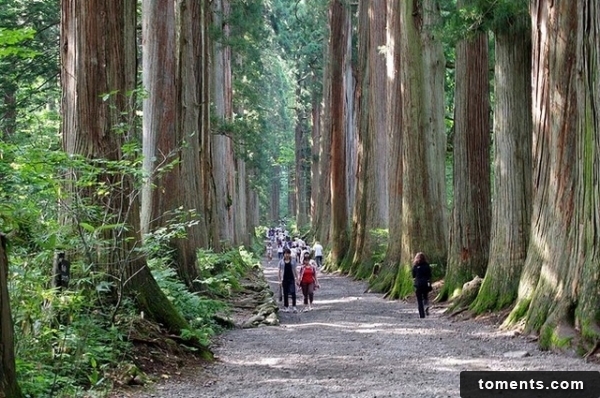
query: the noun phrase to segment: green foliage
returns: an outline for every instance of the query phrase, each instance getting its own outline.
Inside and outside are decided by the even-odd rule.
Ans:
[[[372,236],[373,246],[373,250],[372,257],[373,263],[381,263],[385,259],[387,248],[387,243],[389,239],[389,229],[374,229],[369,232]]]
[[[15,139],[14,135],[18,135],[21,129],[26,129],[30,126],[23,122],[32,111],[36,111],[45,106],[58,104],[60,97],[58,88],[59,62],[59,48],[58,44],[59,32],[58,25],[60,13],[59,2],[55,0],[33,0],[29,1],[19,0],[4,0],[0,9],[0,90],[3,94],[0,103],[0,137]]]
[[[0,28],[0,58],[6,57],[10,55],[13,55],[18,57],[29,58],[36,56],[37,54],[34,50],[24,47],[18,46],[24,41],[32,39],[35,33],[35,32],[32,28],[12,29]]]
[[[235,292],[241,289],[240,281],[247,273],[251,268],[257,266],[258,262],[251,253],[240,247],[239,249],[217,254],[209,250],[201,249],[197,250],[197,263],[200,274],[196,281],[205,289],[204,293],[210,296],[218,298],[228,298]]]
[[[220,312],[225,312],[228,307],[224,302],[206,298],[194,293],[190,292],[185,285],[178,278],[174,269],[170,267],[166,266],[164,262],[156,261],[151,262],[152,273],[161,288],[170,300],[181,313],[189,323],[192,329],[186,330],[182,334],[183,338],[195,337],[202,345],[209,346],[211,337],[222,330],[214,319],[214,315]]]
[[[20,383],[25,394],[32,397],[45,396],[70,397],[79,396],[83,390],[103,390],[111,386],[107,376],[114,364],[122,361],[132,346],[124,339],[124,332],[118,325],[110,323],[109,308],[98,304],[98,292],[93,289],[71,289],[60,293],[45,286],[49,273],[37,264],[51,264],[51,255],[46,251],[35,257],[21,256],[10,256],[13,260],[11,280],[11,299],[21,304],[13,308],[13,315],[17,340],[16,348],[17,370]],[[79,280],[79,286],[96,284],[100,280],[97,274]],[[75,276],[79,274],[78,264],[73,264]]]
[[[468,38],[479,32],[490,31],[497,31],[507,29],[516,25],[525,27],[528,23],[529,11],[529,2],[526,0],[464,0],[462,7],[457,7],[455,0],[442,1],[442,14],[445,20],[445,29],[446,38],[452,45],[462,38]]]

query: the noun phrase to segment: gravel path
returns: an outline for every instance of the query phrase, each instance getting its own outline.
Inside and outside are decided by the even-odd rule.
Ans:
[[[475,321],[453,321],[441,315],[442,309],[433,307],[430,318],[419,319],[415,304],[383,300],[380,295],[364,293],[365,284],[344,277],[324,274],[320,276],[321,288],[315,292],[315,310],[297,314],[280,312],[281,326],[228,331],[215,349],[217,363],[189,372],[185,377],[154,386],[150,392],[137,394],[138,398],[158,397],[163,398],[236,397],[247,398],[338,397],[379,397],[459,397],[459,372],[466,370],[514,371],[529,370],[600,370],[599,366],[574,357],[539,351],[534,343]],[[270,265],[265,265],[265,274],[274,288],[277,278],[274,260]],[[531,356],[511,359],[504,354],[516,351],[527,351]]]

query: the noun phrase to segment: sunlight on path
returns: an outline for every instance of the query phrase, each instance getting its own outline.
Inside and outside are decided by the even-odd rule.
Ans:
[[[365,285],[340,276],[323,274],[319,276],[322,288],[316,291],[314,311],[297,313],[279,313],[281,326],[229,331],[224,335],[222,344],[214,349],[219,362],[200,371],[196,379],[174,382],[158,386],[153,394],[144,397],[219,397],[261,398],[312,397],[459,397],[459,372],[466,370],[600,370],[598,366],[586,363],[578,358],[571,358],[538,351],[533,344],[474,322],[451,322],[433,309],[431,318],[419,319],[415,305],[401,302],[383,300],[380,295],[364,293]],[[265,275],[275,291],[277,285],[276,261],[265,265]],[[504,353],[526,349],[531,355],[524,358],[506,358]],[[301,293],[298,298],[298,308],[302,307]]]

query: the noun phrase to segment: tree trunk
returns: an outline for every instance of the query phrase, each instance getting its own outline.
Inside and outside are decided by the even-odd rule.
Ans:
[[[388,87],[387,94],[387,128],[389,143],[388,181],[389,199],[388,244],[385,258],[379,268],[375,269],[370,284],[371,290],[378,292],[391,292],[398,270],[401,259],[402,245],[402,194],[403,180],[402,155],[403,138],[402,131],[402,119],[403,111],[401,94],[402,86],[400,77],[401,47],[401,36],[400,3],[395,1],[387,1],[387,59],[386,63],[387,69],[387,83]]]
[[[295,169],[295,165],[291,164],[287,166],[287,187],[286,191],[287,195],[287,201],[288,213],[287,211],[288,218],[294,218],[297,212],[296,189],[296,180],[297,178]]]
[[[492,223],[489,260],[485,278],[472,308],[476,314],[489,310],[500,310],[512,304],[517,297],[518,283],[526,257],[529,238],[531,215],[531,194],[532,190],[531,173],[531,137],[532,125],[531,102],[531,27],[527,16],[522,16],[512,25],[504,30],[495,30],[495,86],[494,135],[495,153],[494,172],[494,200],[492,206]]]
[[[234,164],[233,145],[231,139],[223,134],[215,134],[212,138],[212,159],[213,181],[216,196],[213,208],[213,219],[215,223],[213,227],[213,245],[216,250],[221,250],[223,245],[227,247],[233,245],[233,201],[235,197],[234,188]],[[223,37],[214,43],[213,71],[213,92],[215,115],[220,122],[231,122],[232,116],[232,101],[231,48],[225,42],[229,37],[229,26],[227,21],[229,14],[229,0],[214,0],[213,5],[213,25]]]
[[[312,110],[311,108],[312,128],[311,132],[312,142],[310,157],[311,155],[311,194],[310,217],[314,229],[314,224],[316,217],[316,213],[319,200],[320,201],[318,185],[320,178],[319,165],[320,161],[319,156],[319,150],[321,146],[321,119],[322,107],[319,98],[313,93]]]
[[[275,165],[273,169],[271,180],[270,199],[270,221],[273,223],[278,223],[280,219],[280,205],[281,183],[281,166]]]
[[[432,264],[444,264],[446,260],[446,224],[445,166],[444,87],[444,73],[445,63],[441,43],[436,37],[432,28],[438,23],[440,12],[436,0],[426,0],[422,2],[402,2],[400,7],[401,45],[400,55],[401,59],[400,76],[402,87],[402,105],[403,109],[401,125],[403,129],[402,162],[403,175],[402,200],[402,246],[401,261],[395,283],[390,295],[394,298],[406,296],[413,291],[413,283],[410,274],[410,265],[416,252],[424,252]]]
[[[455,101],[453,190],[454,194],[452,218],[449,241],[448,266],[439,300],[453,298],[460,294],[463,284],[477,276],[484,278],[488,260],[491,225],[490,136],[490,103],[488,41],[486,33],[478,33],[474,38],[461,40],[457,45],[455,74],[456,78]],[[461,300],[461,305],[470,304]],[[460,0],[458,8],[462,8]]]
[[[348,248],[348,215],[346,198],[347,190],[345,139],[345,119],[347,110],[345,106],[344,67],[346,58],[348,13],[344,2],[340,0],[331,0],[331,36],[330,41],[331,81],[330,105],[331,117],[330,135],[331,143],[331,250],[331,262],[334,266],[338,266],[342,260]]]
[[[578,78],[577,82],[579,121],[577,128],[577,157],[580,161],[580,171],[576,182],[578,187],[575,208],[575,226],[580,226],[575,237],[575,253],[579,254],[573,257],[573,264],[577,265],[570,269],[571,273],[569,282],[574,289],[576,306],[574,310],[574,326],[584,337],[585,351],[589,353],[591,347],[595,347],[600,338],[599,312],[600,304],[600,238],[597,232],[600,224],[600,190],[600,115],[598,111],[600,104],[600,3],[589,0],[577,6],[578,20],[577,41],[578,45]]]
[[[236,158],[236,171],[235,178],[236,184],[235,191],[238,197],[234,201],[234,206],[235,210],[234,217],[235,224],[234,233],[234,240],[238,245],[242,244],[250,248],[250,238],[248,228],[246,210],[247,212],[248,191],[247,187],[248,183],[248,178],[247,165],[244,159],[240,158]]]
[[[4,141],[11,141],[14,137],[17,127],[17,86],[7,81],[3,96],[2,115],[0,118],[0,139]]]
[[[14,345],[14,336],[13,323],[9,299],[8,284],[9,264],[6,249],[6,240],[4,235],[0,233],[0,397],[21,398],[23,396],[16,378],[16,371]]]
[[[179,166],[169,167],[169,164],[178,160],[178,147],[181,143],[177,139],[177,114],[176,59],[175,15],[174,2],[170,0],[142,0],[143,70],[143,85],[147,95],[143,102],[143,169],[148,178],[142,190],[142,230],[146,233],[168,225],[173,214],[171,212],[178,207],[179,187]]]
[[[323,243],[330,242],[331,222],[331,113],[331,66],[329,62],[326,62],[323,69],[323,105],[320,129],[320,135],[318,143],[318,171],[319,178],[316,182],[316,190],[315,215],[313,221],[313,228],[315,239]],[[328,42],[324,47],[324,58],[329,60],[330,54],[330,46]],[[328,24],[329,34],[328,41],[332,41],[331,32],[331,23]]]
[[[346,138],[346,164],[347,186],[347,208],[348,214],[353,214],[356,199],[358,172],[358,109],[357,105],[361,90],[357,90],[357,78],[356,67],[353,55],[355,43],[353,43],[353,34],[354,34],[352,13],[348,13],[346,48],[346,53],[344,69],[344,77],[346,116],[345,120]]]
[[[374,256],[378,251],[383,253],[386,236],[382,236],[381,231],[387,227],[388,211],[388,197],[387,163],[389,152],[386,124],[386,59],[379,49],[386,46],[386,0],[375,0],[370,2],[361,2],[359,6],[359,64],[358,81],[359,85],[358,110],[359,131],[358,136],[358,169],[356,198],[354,210],[351,246],[349,253],[349,269],[351,274],[359,278],[365,278],[371,275],[375,260]]]
[[[199,26],[200,55],[197,66],[199,79],[198,84],[199,106],[199,148],[200,170],[198,175],[200,191],[196,194],[203,197],[201,201],[204,207],[200,211],[204,220],[208,242],[208,247],[215,247],[214,240],[215,221],[212,217],[216,194],[214,185],[212,183],[212,167],[211,148],[212,144],[211,122],[211,107],[212,97],[211,93],[212,63],[212,43],[210,37],[212,16],[211,7],[208,1],[203,0],[199,2],[200,8],[200,16],[197,22]]]
[[[202,57],[201,31],[202,27],[197,21],[202,20],[201,2],[190,0],[178,0],[177,7],[177,16],[179,31],[177,39],[178,64],[177,69],[177,79],[178,97],[177,101],[178,113],[177,136],[180,137],[179,163],[178,167],[180,196],[178,203],[172,203],[176,206],[182,206],[186,213],[183,220],[190,224],[186,229],[186,236],[175,241],[177,256],[177,267],[179,276],[189,287],[193,287],[193,282],[199,276],[196,261],[197,248],[209,246],[207,217],[205,212],[207,207],[206,197],[200,176],[202,168],[200,130],[201,132],[200,110],[202,85],[207,83],[202,81],[200,62]]]
[[[309,223],[309,219],[310,171],[310,159],[309,160],[310,153],[307,121],[307,117],[302,100],[302,90],[306,89],[300,79],[297,79],[296,100],[296,115],[295,138],[295,173],[296,177],[295,182],[296,208],[295,217],[297,226],[300,230]]]
[[[63,122],[61,130],[65,152],[70,155],[79,155],[91,161],[97,160],[124,161],[130,160],[122,150],[123,144],[134,138],[133,107],[134,99],[129,96],[135,87],[136,69],[136,37],[135,32],[136,0],[127,0],[116,2],[81,2],[74,0],[62,0],[61,32],[63,100],[62,104]],[[97,183],[111,188],[100,194],[89,188],[78,193],[73,182],[69,187],[73,196],[82,195],[82,199],[104,209],[104,223],[124,225],[107,231],[105,238],[110,240],[109,251],[98,263],[108,264],[108,270],[120,284],[122,290],[133,292],[141,310],[173,332],[177,333],[189,327],[187,323],[160,289],[146,265],[145,258],[138,253],[141,242],[139,205],[132,178],[129,174],[107,173],[99,176]],[[94,220],[83,219],[75,207],[69,211],[73,223],[88,222],[93,224]],[[123,131],[115,132],[116,127],[122,127]]]
[[[245,241],[243,242],[247,247],[251,247],[252,243],[252,238],[254,237],[256,228],[259,226],[260,222],[259,215],[260,215],[260,211],[258,195],[253,185],[247,182],[245,185],[246,191],[246,210],[245,208],[246,228]],[[257,177],[256,170],[253,168],[248,168],[247,164],[247,181],[255,181]]]
[[[517,303],[508,320],[509,324],[525,315],[525,331],[540,332],[540,345],[544,348],[569,345],[578,331],[594,345],[600,336],[598,321],[599,287],[599,239],[596,230],[600,220],[598,187],[600,171],[598,163],[600,145],[598,113],[593,111],[600,104],[598,80],[599,16],[597,3],[589,1],[582,4],[566,1],[532,1],[531,7],[533,34],[533,143],[534,169],[533,212],[528,252],[520,283]],[[574,46],[571,38],[577,38]]]

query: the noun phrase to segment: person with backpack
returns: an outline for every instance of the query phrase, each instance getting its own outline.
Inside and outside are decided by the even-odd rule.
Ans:
[[[431,290],[431,268],[425,257],[424,253],[420,252],[415,255],[413,262],[412,275],[414,280],[414,284],[418,306],[418,309],[420,318],[425,318],[426,315],[429,315],[429,311],[428,294]]]
[[[314,289],[320,287],[318,280],[317,273],[317,269],[314,264],[312,261],[311,263],[310,254],[306,254],[303,258],[303,262],[300,270],[299,283],[303,293],[304,299],[304,311],[311,311],[314,297]]]
[[[288,247],[283,250],[283,258],[279,262],[278,269],[279,267],[278,276],[279,282],[282,288],[284,305],[283,312],[289,312],[289,295],[292,299],[292,309],[295,314],[297,312],[296,303],[296,281],[298,280],[297,267],[297,263],[291,256],[291,251]]]

